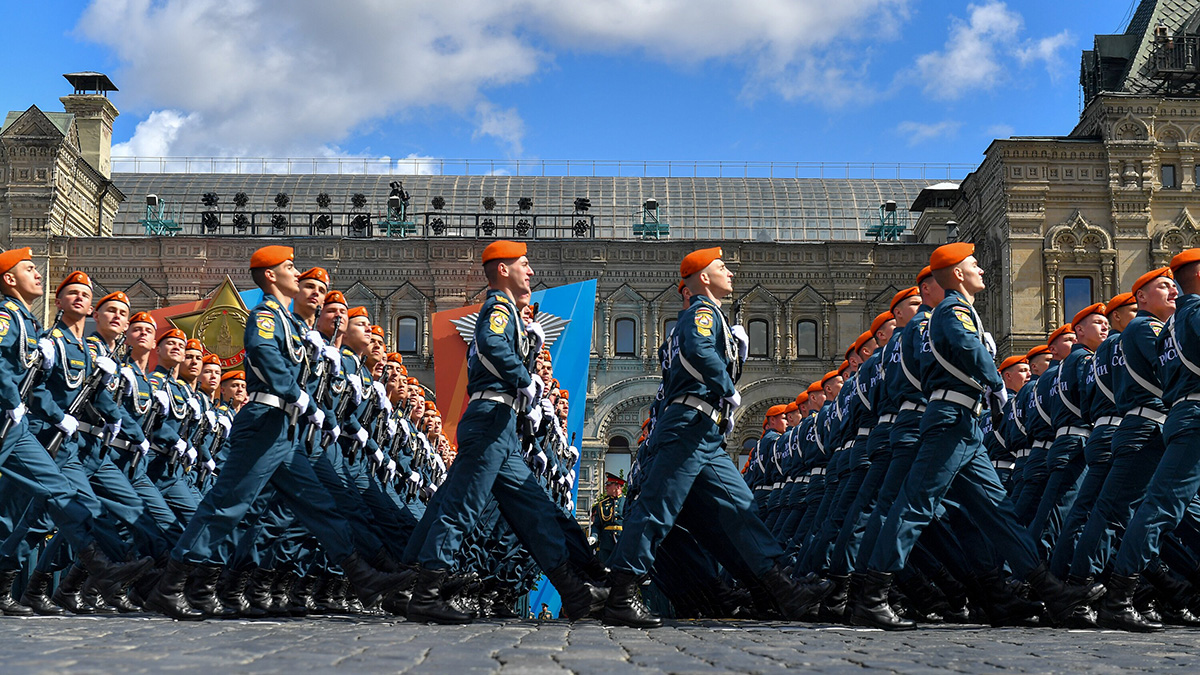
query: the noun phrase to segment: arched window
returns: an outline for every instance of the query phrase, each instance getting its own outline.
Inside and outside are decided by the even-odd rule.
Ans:
[[[800,357],[818,357],[817,328],[816,322],[811,320],[800,320],[797,325],[796,340],[797,338],[797,355]]]
[[[608,448],[604,461],[604,471],[627,479],[631,464],[630,441],[622,436],[614,435],[609,439]]]
[[[405,354],[413,354],[417,353],[418,345],[417,332],[418,322],[417,318],[410,316],[406,316],[398,319],[396,332],[397,348],[398,352]]]
[[[767,320],[755,319],[748,322],[749,348],[749,357],[766,358],[770,357],[770,329]]]
[[[677,324],[677,320],[673,318],[667,319],[664,323],[664,327],[663,338],[664,340],[669,337]]]
[[[625,318],[620,318],[615,321],[614,328],[614,353],[618,356],[635,356],[637,347],[636,330],[636,323],[633,319]]]

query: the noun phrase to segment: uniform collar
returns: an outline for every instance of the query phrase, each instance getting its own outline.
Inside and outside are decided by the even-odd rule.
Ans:
[[[1095,352],[1080,342],[1075,342],[1072,346],[1071,352],[1072,354],[1078,351],[1083,350],[1087,351],[1090,354]]]

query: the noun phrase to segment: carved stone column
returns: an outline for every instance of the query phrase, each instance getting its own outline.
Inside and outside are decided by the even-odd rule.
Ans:
[[[1057,254],[1044,252],[1046,283],[1046,304],[1047,310],[1045,331],[1049,332],[1059,325],[1058,270],[1059,259]]]

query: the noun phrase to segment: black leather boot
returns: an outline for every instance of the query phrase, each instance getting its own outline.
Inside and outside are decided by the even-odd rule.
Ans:
[[[561,596],[563,611],[572,622],[591,617],[598,618],[602,615],[608,596],[607,589],[596,587],[583,581],[569,562],[567,562],[548,572],[547,577]]]
[[[609,593],[602,620],[606,623],[639,628],[661,628],[662,620],[648,609],[643,602],[638,591],[639,580],[637,576],[628,572],[613,570],[608,573]]]
[[[282,617],[293,616],[291,606],[290,590],[298,576],[294,570],[290,569],[279,570],[273,583],[271,593],[272,599],[271,612],[272,616]]]
[[[970,622],[969,601],[965,585],[952,575],[944,565],[932,571],[929,577],[944,596],[947,608],[942,617],[949,623],[966,623]]]
[[[827,578],[833,585],[833,589],[830,593],[820,604],[818,615],[819,620],[826,622],[837,623],[842,623],[845,619],[849,593],[850,577],[846,575],[831,575]]]
[[[1105,628],[1135,632],[1151,632],[1163,628],[1162,624],[1148,621],[1133,607],[1132,599],[1138,583],[1138,577],[1124,577],[1113,575],[1108,582],[1108,587],[1097,614],[1098,625]]]
[[[52,596],[53,601],[58,605],[75,614],[89,615],[97,613],[95,609],[84,601],[82,592],[84,584],[88,576],[87,570],[78,564],[72,564],[65,573],[61,575],[59,583]]]
[[[64,609],[53,602],[49,596],[49,586],[54,576],[50,573],[34,570],[20,600],[21,603],[31,608],[36,614],[44,616],[60,616],[66,613]]]
[[[991,570],[967,581],[967,591],[978,607],[982,609],[989,623],[994,627],[1009,626],[1035,626],[1043,608],[1040,603],[1027,600],[1014,593],[1000,570]]]
[[[1098,629],[1096,610],[1090,605],[1082,605],[1074,610],[1063,622],[1062,627],[1070,629]],[[1069,586],[1084,587],[1090,587],[1094,582],[1093,577],[1081,577],[1072,574],[1065,580]]]
[[[31,608],[21,604],[12,597],[12,588],[16,578],[21,570],[5,570],[0,572],[0,612],[8,616],[30,616],[35,613]]]
[[[146,607],[177,620],[202,620],[206,617],[203,612],[193,608],[189,603],[185,595],[185,586],[193,566],[189,564],[171,559],[164,570],[155,588],[146,599]]]
[[[809,583],[793,580],[784,568],[776,564],[758,580],[768,590],[779,613],[787,620],[798,621],[806,620],[806,616],[813,610],[819,607],[820,603],[834,591],[834,583],[826,580],[819,580]]]
[[[335,612],[332,603],[332,598],[333,592],[337,583],[337,578],[327,571],[322,571],[315,581],[312,597],[314,606],[313,613],[318,614],[329,614]]]
[[[1026,580],[1043,603],[1047,614],[1053,623],[1060,626],[1079,606],[1090,604],[1099,598],[1103,592],[1103,586],[1096,584],[1090,587],[1080,587],[1066,585],[1050,573],[1044,561],[1038,565],[1028,576]]]
[[[288,610],[290,615],[296,617],[303,617],[308,615],[310,611],[311,601],[310,597],[312,577],[301,577],[297,575],[293,580],[288,595],[289,599]]]
[[[81,594],[82,601],[92,609],[93,613],[98,614],[116,614],[120,612],[116,607],[106,601],[98,587],[97,587],[90,579],[85,581]]]
[[[416,582],[412,589],[406,615],[409,621],[450,625],[471,623],[472,617],[468,614],[454,609],[441,597],[441,583],[446,574],[445,570],[437,570],[418,568],[416,572]]]
[[[208,618],[234,618],[238,616],[238,611],[237,607],[227,606],[221,602],[216,591],[217,582],[221,575],[222,569],[215,565],[196,566],[186,583],[184,593],[187,600],[192,607],[201,612]]]
[[[104,588],[116,585],[126,585],[134,581],[140,576],[154,566],[153,559],[146,557],[124,563],[116,563],[110,560],[99,548],[96,543],[92,542],[80,552],[76,567],[82,565],[100,588]]]
[[[1200,619],[1188,607],[1195,590],[1189,583],[1178,577],[1161,561],[1155,561],[1142,573],[1142,577],[1152,585],[1156,592],[1157,604],[1164,624],[1182,626],[1200,626]]]
[[[276,574],[274,570],[259,567],[249,574],[244,594],[250,610],[247,616],[260,617],[265,617],[271,614],[273,603],[272,591]]]
[[[411,570],[406,570],[396,573],[384,573],[372,567],[355,552],[341,562],[340,566],[363,607],[374,607],[385,595],[410,588],[415,581],[417,575]]]
[[[911,630],[916,628],[916,623],[897,616],[888,601],[888,594],[892,581],[892,574],[870,570],[864,574],[859,602],[855,604],[851,610],[851,621],[856,625],[880,628],[886,630]]]
[[[247,569],[234,570],[228,569],[222,574],[222,581],[219,585],[218,596],[222,604],[235,609],[239,616],[246,618],[259,618],[266,615],[252,611],[245,597],[245,590],[251,571]]]
[[[897,584],[903,592],[906,599],[906,605],[912,612],[911,618],[924,623],[944,623],[944,615],[950,611],[950,607],[945,597],[939,588],[919,569],[913,568],[908,570],[897,579]]]

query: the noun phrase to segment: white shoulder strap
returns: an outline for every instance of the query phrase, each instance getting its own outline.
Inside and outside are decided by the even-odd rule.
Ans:
[[[1116,404],[1115,395],[1110,388],[1105,385],[1101,378],[1097,368],[1097,359],[1093,358],[1091,366],[1094,380],[1103,395],[1111,402]]]
[[[1200,368],[1196,364],[1186,357],[1178,339],[1176,334],[1174,316],[1171,316],[1167,323],[1167,326],[1173,341],[1175,342],[1176,350],[1182,363],[1195,375],[1200,376]]]
[[[1060,367],[1059,380],[1056,387],[1058,397],[1061,403],[1069,409],[1076,417],[1083,418],[1081,408],[1070,401],[1064,392],[1064,389],[1062,385],[1062,378],[1061,369]]]

